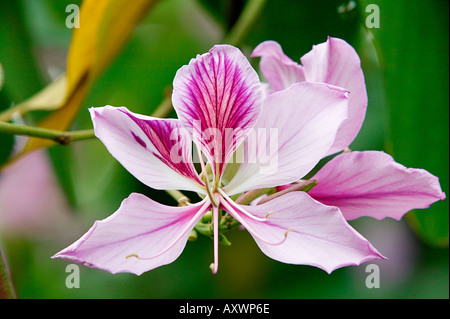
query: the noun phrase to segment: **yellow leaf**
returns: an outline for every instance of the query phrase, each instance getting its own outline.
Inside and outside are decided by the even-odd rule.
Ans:
[[[16,112],[20,115],[24,114],[30,111],[38,110],[42,110],[51,111],[59,108],[63,105],[66,100],[66,92],[67,78],[65,74],[63,74],[50,84],[35,95],[15,106],[2,112],[0,115],[0,121],[9,121],[14,115]]]
[[[73,32],[68,54],[67,65],[68,84],[67,89],[67,93],[68,95],[76,90],[80,83],[86,80],[91,69],[95,67],[94,62],[98,47],[98,32],[106,7],[111,2],[108,0],[83,0],[80,11],[80,28],[75,28]]]
[[[98,76],[103,70],[105,63],[109,63],[117,54],[120,51],[121,47],[135,27],[135,23],[130,23],[130,21],[140,21],[149,10],[157,1],[142,0],[122,1],[110,0],[110,5],[107,6],[103,16],[102,22],[99,27],[98,38],[99,39],[95,64],[96,67],[93,71],[93,76]]]

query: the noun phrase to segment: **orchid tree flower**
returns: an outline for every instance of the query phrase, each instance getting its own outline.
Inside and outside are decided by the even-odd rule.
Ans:
[[[388,217],[400,220],[409,210],[426,208],[436,201],[445,199],[437,177],[422,169],[407,168],[397,162],[388,154],[376,151],[348,152],[348,147],[357,135],[364,120],[367,106],[367,93],[361,63],[357,53],[348,43],[341,39],[329,37],[326,42],[313,46],[312,50],[300,59],[301,64],[296,63],[283,53],[281,46],[276,41],[265,41],[255,48],[251,56],[260,58],[260,70],[270,86],[269,94],[286,89],[299,83],[312,82],[326,83],[347,89],[349,92],[348,117],[339,129],[335,140],[327,155],[331,155],[344,149],[347,150],[333,158],[316,174],[308,181],[298,181],[294,184],[277,186],[279,193],[257,202],[262,203],[283,194],[300,189],[305,185],[311,185],[308,195],[326,205],[338,207],[346,219],[350,220],[363,216],[368,216],[378,219]]]
[[[210,228],[214,251],[213,262],[210,266],[214,274],[218,271],[218,248],[222,234],[230,224],[239,224],[249,232],[261,250],[269,257],[285,263],[311,265],[322,269],[329,273],[340,267],[360,264],[366,261],[384,258],[366,239],[349,225],[338,208],[322,204],[304,192],[291,192],[260,205],[253,206],[236,203],[235,198],[249,190],[270,188],[295,182],[307,174],[327,153],[334,142],[341,126],[348,116],[348,91],[334,85],[307,82],[295,83],[287,88],[264,97],[262,85],[257,74],[241,51],[229,45],[216,45],[208,52],[193,59],[175,74],[172,102],[179,119],[162,119],[136,114],[124,107],[107,106],[90,109],[96,135],[116,159],[141,182],[155,189],[194,191],[201,196],[198,202],[176,207],[164,205],[135,192],[124,200],[118,210],[108,218],[97,222],[77,241],[53,256],[114,273],[129,272],[139,275],[154,268],[173,262],[182,252],[192,231],[198,223]],[[197,164],[192,154],[197,154]],[[212,222],[204,223],[209,217]]]

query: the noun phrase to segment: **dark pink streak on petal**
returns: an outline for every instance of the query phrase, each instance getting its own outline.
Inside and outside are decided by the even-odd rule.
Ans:
[[[146,143],[138,136],[133,132],[131,130],[130,132],[133,136],[136,141],[143,147],[146,148]]]
[[[136,117],[129,113],[121,111],[128,116],[138,125],[151,141],[157,152],[149,149],[155,156],[168,166],[180,174],[184,176],[195,180],[201,184],[203,184],[199,178],[193,167],[191,155],[183,152],[188,151],[190,154],[190,149],[186,150],[182,148],[184,144],[182,140],[182,131],[183,129],[178,126],[176,121],[164,120],[165,121],[153,120],[146,120]],[[134,138],[142,147],[147,148],[146,143],[138,136],[135,133],[131,132]]]

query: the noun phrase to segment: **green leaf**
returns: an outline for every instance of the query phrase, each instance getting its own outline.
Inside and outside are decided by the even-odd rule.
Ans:
[[[4,69],[5,82],[1,94],[5,96],[13,102],[17,103],[22,101],[38,91],[44,83],[38,68],[36,66],[36,61],[29,33],[26,27],[23,9],[21,1],[0,1],[0,61]],[[1,105],[0,110],[10,106]]]
[[[397,1],[363,1],[362,12],[367,4],[378,4],[380,14],[380,28],[369,29],[378,44],[378,54],[384,75],[386,96],[390,121],[389,126],[389,138],[386,144],[386,150],[394,155],[395,160],[408,167],[422,168],[439,177],[444,193],[449,191],[449,134],[449,99],[448,95],[449,75],[449,40],[448,1],[413,1],[399,0]],[[407,217],[417,234],[427,242],[437,245],[448,245],[449,227],[449,205],[448,200],[431,205],[430,209],[409,213]]]
[[[37,67],[30,37],[28,30],[25,26],[24,12],[21,1],[1,1],[0,4],[0,77],[0,113],[15,103],[22,101],[39,90],[43,84],[42,79]],[[0,133],[0,165],[6,162],[10,155],[14,144],[14,136],[9,134]]]

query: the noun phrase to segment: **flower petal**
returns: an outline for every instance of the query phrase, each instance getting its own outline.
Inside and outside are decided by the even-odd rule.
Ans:
[[[285,263],[311,265],[322,269],[329,273],[340,267],[359,264],[366,261],[384,258],[372,245],[346,222],[338,208],[326,206],[314,200],[306,192],[289,193],[263,204],[255,206],[243,206],[228,202],[235,213],[228,212],[234,216],[250,233],[262,251],[271,258]],[[242,208],[259,219],[267,216],[267,221],[259,221],[239,212],[235,212]]]
[[[244,142],[243,158],[235,160],[241,162],[239,169],[232,180],[225,188],[227,194],[234,194],[253,189],[277,186],[293,182],[301,178],[306,174],[323,158],[333,142],[338,128],[347,116],[347,91],[321,83],[300,82],[293,85],[288,89],[270,94],[264,101],[263,108],[259,120],[254,129]]]
[[[263,91],[257,74],[240,50],[228,45],[216,45],[210,51],[191,60],[189,64],[178,70],[174,80],[174,88],[172,98],[173,105],[184,127],[193,134],[194,140],[201,148],[212,164],[220,163],[221,168],[245,137],[247,131],[252,128],[260,111]],[[211,165],[215,171],[215,165]]]
[[[191,152],[192,142],[187,131],[181,127],[180,122],[174,119],[159,119],[133,113],[124,107],[115,108],[110,106],[91,108],[90,110],[96,136],[102,141],[110,153],[132,174],[143,183],[155,189],[179,189],[203,192],[202,185],[193,165]]]
[[[314,46],[312,50],[301,58],[301,60],[307,81],[327,83],[347,89],[350,92],[349,97],[349,118],[344,122],[337,135],[334,143],[328,154],[332,154],[340,151],[351,144],[357,135],[361,127],[365,117],[368,102],[365,81],[359,57],[357,53],[351,45],[341,39],[329,37],[327,42]]]
[[[266,79],[275,91],[284,90],[294,83],[305,81],[305,77],[303,67],[297,63],[293,61],[283,53],[281,46],[276,41],[265,41],[258,45],[252,52],[251,57],[261,57],[260,64],[259,63],[260,70]]]
[[[340,154],[329,162],[312,178],[319,182],[309,193],[315,199],[327,205],[339,207],[345,218],[349,220],[364,216],[369,216],[378,219],[389,217],[399,220],[404,214],[413,209],[426,208],[436,201],[445,199],[445,195],[442,191],[437,177],[422,169],[407,168],[395,162],[391,156],[385,153],[376,151],[366,151],[364,152],[353,152]]]
[[[260,70],[275,91],[282,90],[297,82],[304,81],[325,83],[344,88],[350,92],[349,99],[349,117],[340,128],[333,145],[327,155],[340,151],[351,144],[357,135],[364,120],[368,102],[364,76],[359,57],[354,48],[342,39],[329,37],[326,42],[313,46],[313,49],[301,58],[302,65],[297,64],[284,54],[280,45],[273,41],[266,41],[257,46],[253,52],[252,57],[261,57]]]
[[[133,193],[123,201],[119,209],[112,215],[101,221],[96,221],[90,230],[77,241],[52,257],[64,259],[84,264],[89,267],[105,270],[112,273],[129,272],[138,275],[155,268],[173,262],[180,255],[186,244],[190,232],[209,206],[207,202],[196,205],[181,207],[173,207],[160,204],[140,194]]]

